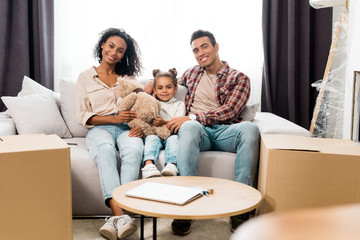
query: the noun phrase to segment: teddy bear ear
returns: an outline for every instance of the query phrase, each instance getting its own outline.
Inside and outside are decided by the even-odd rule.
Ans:
[[[169,72],[175,77],[177,76],[177,72],[176,68],[171,68],[170,70],[169,68]]]
[[[155,77],[160,71],[160,69],[154,69],[153,72],[153,76]]]

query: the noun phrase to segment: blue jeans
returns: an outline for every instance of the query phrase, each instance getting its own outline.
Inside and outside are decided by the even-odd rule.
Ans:
[[[149,160],[153,160],[156,166],[160,150],[164,147],[165,147],[165,167],[168,162],[175,164],[177,163],[177,155],[179,142],[178,139],[178,135],[172,135],[165,140],[160,139],[158,136],[154,135],[148,135],[145,140],[144,159],[143,161]]]
[[[130,128],[125,124],[120,124],[116,125],[112,124],[106,125],[98,125],[89,130],[86,137],[86,145],[91,157],[98,166],[102,191],[105,202],[112,197],[112,193],[119,185],[138,179],[139,175],[140,167],[143,155],[144,146],[142,138],[128,136]],[[117,148],[119,151],[121,161],[120,176],[119,175],[117,163]]]
[[[244,121],[240,123],[229,125],[218,125],[204,126],[196,121],[186,121],[181,127],[179,133],[178,168],[180,175],[187,176],[196,176],[199,164],[199,153],[202,151],[207,151],[211,150],[231,152],[236,153],[235,166],[235,181],[243,183],[252,186],[253,184],[257,169],[259,159],[260,135],[257,125],[251,122]]]

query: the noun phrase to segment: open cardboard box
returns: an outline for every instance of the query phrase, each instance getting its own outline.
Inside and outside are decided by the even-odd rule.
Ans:
[[[279,135],[263,134],[261,138],[260,165],[258,184],[258,188],[263,197],[263,202],[259,210],[259,214],[264,213],[302,208],[325,206],[350,203],[360,203],[360,146],[356,143],[349,140],[337,139],[312,138],[308,137],[287,135]]]
[[[1,136],[0,140],[0,239],[22,240],[25,239],[54,239],[65,240],[72,239],[71,175],[70,160],[70,148],[62,139],[55,135],[51,135],[36,134],[34,135],[23,135]]]

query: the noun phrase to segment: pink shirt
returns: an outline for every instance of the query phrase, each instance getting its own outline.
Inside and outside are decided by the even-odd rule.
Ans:
[[[89,69],[84,71],[79,75],[77,83],[77,91],[76,89],[77,98],[76,109],[78,122],[88,128],[94,127],[91,125],[86,124],[89,118],[95,115],[99,115],[104,116],[118,113],[117,99],[119,98],[118,82],[111,87],[108,86],[99,79],[94,66]],[[131,77],[124,76],[126,77],[118,77],[125,79],[134,79]]]

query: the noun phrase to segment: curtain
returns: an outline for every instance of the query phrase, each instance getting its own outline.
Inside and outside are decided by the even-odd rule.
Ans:
[[[21,89],[22,79],[26,75],[48,88],[53,89],[54,61],[54,5],[53,0],[1,0],[0,5],[0,47],[1,51],[0,58],[0,96],[16,96]],[[0,100],[0,111],[6,110],[4,104]]]
[[[311,87],[311,84],[322,78],[324,73],[332,38],[332,8],[316,9],[311,8],[308,0],[293,0],[289,1],[277,0],[263,0],[263,32],[264,62],[261,101],[262,111],[271,112],[287,119],[307,129],[309,129],[316,100],[318,93],[315,88]]]

